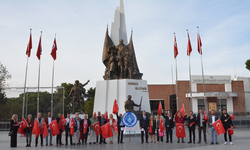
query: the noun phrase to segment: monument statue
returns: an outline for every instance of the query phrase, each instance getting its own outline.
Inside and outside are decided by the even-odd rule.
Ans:
[[[75,113],[75,103],[77,103],[79,107],[79,112],[82,113],[83,113],[81,106],[80,100],[81,100],[82,91],[83,87],[87,85],[90,81],[89,79],[85,84],[81,85],[79,85],[79,81],[77,80],[76,79],[75,84],[72,88],[67,98],[73,97],[72,98],[72,100],[70,104],[70,110],[72,107],[73,111],[69,110],[72,112],[70,113]]]
[[[134,107],[133,109],[134,106],[139,107],[141,107],[141,103],[140,105],[135,104],[133,100],[131,100],[132,96],[130,95],[127,96],[128,100],[126,102],[125,100],[125,105],[124,105],[126,113],[127,112],[134,112]]]
[[[120,39],[119,44],[120,45],[115,46],[111,38],[109,37],[108,33],[108,29],[107,27],[106,34],[104,44],[102,60],[105,66],[106,66],[105,73],[103,77],[105,80],[120,79],[141,79],[143,74],[139,72],[139,70],[136,59],[133,45],[132,36],[132,32],[131,35],[130,41],[128,45],[123,44],[123,39]]]

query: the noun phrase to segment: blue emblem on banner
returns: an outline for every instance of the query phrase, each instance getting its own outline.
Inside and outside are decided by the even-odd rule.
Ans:
[[[122,120],[123,124],[127,127],[134,127],[136,125],[137,121],[137,116],[132,112],[127,112],[123,115]]]

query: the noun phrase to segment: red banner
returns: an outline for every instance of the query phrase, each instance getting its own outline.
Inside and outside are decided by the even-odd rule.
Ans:
[[[111,126],[115,133],[116,135],[118,132],[118,128],[117,121],[114,121]]]
[[[116,98],[113,105],[113,114],[115,114],[116,115],[119,109]]]
[[[70,134],[73,135],[74,135],[74,126],[76,125],[74,120],[75,119],[71,118],[70,127]]]
[[[96,123],[92,125],[92,127],[94,130],[97,136],[101,134],[100,131],[100,124],[101,123],[97,122]]]
[[[47,137],[49,135],[46,122],[43,124],[43,138]]]
[[[184,124],[178,124],[177,122],[176,127],[176,137],[178,138],[182,138],[186,137],[185,128],[184,129]]]
[[[107,123],[101,127],[102,137],[104,138],[108,138],[113,136],[113,135],[110,124],[108,123]]]
[[[220,119],[215,122],[213,124],[214,127],[217,132],[218,135],[225,133],[225,130],[222,123]]]
[[[62,115],[59,122],[59,126],[58,124],[60,130],[65,131],[65,123],[66,121],[63,115]]]
[[[163,119],[161,118],[159,126],[160,130],[160,132],[164,132],[165,131],[164,122],[163,124]]]
[[[53,136],[60,134],[59,128],[56,120],[52,121],[54,122],[51,122],[49,126],[50,126],[51,132]]]
[[[162,115],[161,111],[162,107],[161,102],[159,100],[158,109],[158,114],[161,115]]]
[[[24,118],[22,118],[21,124],[20,124],[18,132],[19,134],[23,134],[24,136],[25,138],[26,136],[26,132],[25,134],[24,130],[28,125],[28,124]]]

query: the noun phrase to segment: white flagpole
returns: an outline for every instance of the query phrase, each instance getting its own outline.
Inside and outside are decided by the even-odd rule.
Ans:
[[[39,112],[39,94],[40,80],[40,67],[41,59],[41,55],[40,53],[39,65],[38,78],[38,89],[37,102],[37,115]],[[40,38],[42,42],[42,30],[41,32],[41,35]],[[43,42],[39,43],[41,44]],[[38,45],[40,46],[42,45]]]
[[[205,107],[205,111],[208,112],[207,107],[207,99],[205,93],[205,89],[204,76],[203,65],[202,56],[201,51],[202,53],[202,49],[200,49],[200,45],[201,47],[200,42],[201,41],[196,41],[198,42],[198,47],[200,50],[200,56],[201,62],[202,76],[203,85],[204,99]],[[198,35],[200,40],[202,40],[200,38],[199,31],[199,27],[197,27],[197,34],[198,32],[197,37]]]
[[[189,62],[189,71],[190,85],[190,99],[192,102],[192,90],[191,77],[191,71],[190,58],[190,54],[188,50],[188,52],[189,56],[188,54]],[[188,40],[190,40],[189,34],[188,36]],[[186,30],[187,32],[188,35],[188,29]],[[189,102],[188,101],[188,103],[189,103]],[[192,107],[191,106],[191,108],[192,108]]]
[[[177,110],[179,110],[178,96],[178,81],[177,68],[177,59],[175,56],[175,64],[176,78],[176,105],[177,103],[176,107],[177,105]],[[175,34],[174,32],[174,39],[175,37],[174,41],[176,39]]]
[[[53,116],[53,89],[54,75],[54,64],[55,60],[53,58],[53,63],[52,76],[52,84],[51,97],[51,116]]]
[[[27,55],[27,61],[26,61],[26,73],[25,73],[25,82],[24,82],[23,108],[22,108],[22,117],[24,117],[25,95],[26,94],[26,82],[27,82],[28,60],[29,60],[28,58],[29,58],[29,54]],[[30,34],[31,34],[32,29],[30,29]],[[30,44],[30,43],[27,43]],[[30,41],[29,41],[30,42]],[[27,107],[27,106],[26,106]],[[27,108],[26,109],[27,109]]]

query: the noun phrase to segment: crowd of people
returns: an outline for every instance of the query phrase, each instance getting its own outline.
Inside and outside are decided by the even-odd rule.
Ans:
[[[201,136],[203,131],[204,144],[207,144],[206,131],[207,123],[210,128],[211,136],[211,144],[219,144],[217,138],[217,133],[213,125],[211,125],[220,119],[226,132],[224,134],[225,145],[228,144],[227,135],[227,130],[233,127],[232,121],[226,110],[223,110],[223,115],[220,117],[215,115],[215,111],[211,111],[211,115],[206,119],[204,119],[204,114],[202,109],[200,109],[198,115],[194,115],[192,111],[189,112],[189,116],[183,116],[180,111],[172,117],[170,112],[166,112],[162,110],[162,117],[157,113],[156,120],[154,115],[147,117],[145,110],[139,118],[139,124],[141,132],[141,143],[144,143],[144,137],[146,137],[145,143],[149,143],[148,140],[149,135],[152,143],[160,142],[163,143],[164,131],[163,134],[160,130],[161,119],[164,118],[164,123],[166,138],[166,143],[173,143],[173,130],[176,124],[187,124],[188,129],[189,133],[189,140],[188,144],[195,144],[195,136],[196,126],[197,126],[199,137],[197,144],[201,144]],[[118,128],[118,135],[117,140],[118,144],[123,143],[123,139],[124,125],[122,121],[122,114],[116,114],[116,119],[113,118],[113,114],[109,114],[109,118],[100,112],[98,112],[97,115],[94,113],[91,119],[85,114],[81,119],[78,113],[75,113],[75,117],[72,119],[68,113],[65,119],[64,126],[65,130],[60,129],[58,134],[56,136],[56,146],[64,145],[62,141],[62,133],[65,132],[65,145],[96,144],[107,144],[106,140],[101,134],[97,135],[92,125],[93,125],[99,122],[100,127],[104,126],[108,122],[111,126],[116,120]],[[39,127],[42,132],[43,128],[43,124],[47,125],[48,135],[46,138],[46,146],[54,146],[52,141],[53,137],[50,124],[55,120],[58,124],[63,116],[59,113],[56,119],[52,117],[49,111],[46,118],[42,118],[42,114],[38,113],[36,120],[32,120],[32,115],[28,114],[26,121],[28,126],[24,129],[26,136],[26,140],[27,144],[26,147],[31,147],[32,135],[34,124],[34,122],[38,122]],[[11,147],[17,147],[17,137],[18,129],[21,123],[18,123],[18,117],[15,113],[12,117],[11,122],[10,131],[9,135],[11,136]],[[44,133],[40,132],[38,137],[37,135],[35,141],[35,145],[37,148],[39,137],[41,146],[43,146],[43,134]],[[109,137],[109,143],[113,144],[115,132],[113,128],[112,130],[113,136]],[[182,143],[185,143],[184,138],[178,138],[177,139],[177,143],[180,143],[180,139]],[[230,144],[233,145],[232,138],[230,134],[228,134]],[[73,134],[70,132],[72,127]]]

